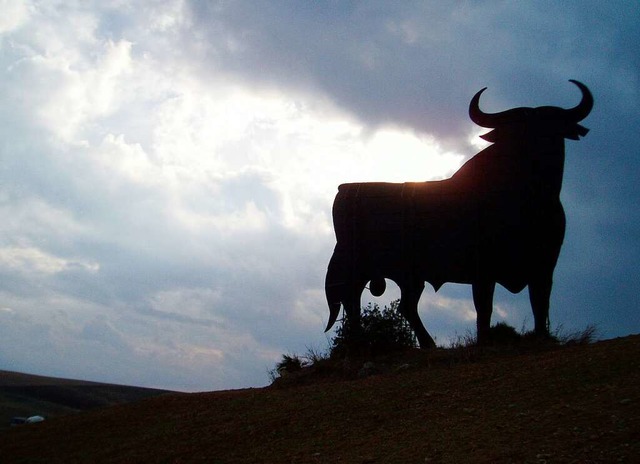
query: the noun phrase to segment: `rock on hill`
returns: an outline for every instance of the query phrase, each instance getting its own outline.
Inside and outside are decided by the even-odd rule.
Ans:
[[[325,382],[301,386],[162,396],[16,428],[0,433],[0,455],[5,462],[45,462],[52,463],[93,462],[188,463],[193,462],[238,463],[581,463],[640,462],[640,335],[586,345],[567,347],[527,354],[484,356],[472,363],[443,364],[430,362],[430,354],[408,369],[358,380]]]

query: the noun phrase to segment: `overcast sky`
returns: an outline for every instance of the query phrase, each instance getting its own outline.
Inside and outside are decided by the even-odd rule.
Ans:
[[[575,106],[581,94],[567,79],[584,81],[595,97],[594,111],[581,123],[591,131],[581,141],[568,141],[563,197],[568,222],[565,243],[556,269],[550,323],[571,332],[595,323],[603,339],[640,332],[638,265],[640,258],[639,137],[640,4],[632,1],[441,2],[417,1],[54,1],[0,0],[0,369],[190,391],[260,386],[268,383],[267,372],[283,354],[327,347],[324,274],[335,243],[331,222],[331,205],[339,183],[374,180],[402,181],[446,178],[485,144],[467,114],[468,104],[475,92],[486,85],[481,104],[487,112],[519,106]],[[429,287],[419,303],[422,320],[441,345],[475,327],[470,287],[447,284],[437,294]],[[514,295],[498,290],[494,320],[531,328],[533,324],[527,291]],[[384,304],[399,295],[392,287],[378,302]]]

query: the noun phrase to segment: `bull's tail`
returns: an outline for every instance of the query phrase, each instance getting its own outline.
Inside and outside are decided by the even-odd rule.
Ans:
[[[345,293],[346,284],[343,276],[344,268],[339,261],[337,254],[335,252],[329,263],[325,283],[325,292],[330,312],[329,319],[326,327],[325,332],[329,331],[333,326],[338,318]]]
[[[327,300],[330,312],[329,319],[326,327],[325,332],[329,331],[335,323],[339,315],[341,307],[341,296],[342,292],[343,284],[332,284],[326,283],[325,289]]]

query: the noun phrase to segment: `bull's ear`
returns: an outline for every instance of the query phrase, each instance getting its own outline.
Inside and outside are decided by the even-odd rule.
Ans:
[[[497,141],[497,133],[498,131],[499,130],[495,129],[485,134],[479,136],[481,137],[481,138],[489,142],[494,143]]]
[[[579,140],[581,136],[585,136],[590,130],[579,124],[573,124],[564,131],[564,137],[571,140]]]
[[[585,136],[589,131],[589,129],[588,129],[583,126],[579,124],[575,124],[575,127],[579,136]]]

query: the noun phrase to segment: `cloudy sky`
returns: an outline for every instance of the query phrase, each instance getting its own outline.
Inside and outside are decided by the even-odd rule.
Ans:
[[[262,386],[280,355],[327,347],[324,329],[328,316],[323,289],[324,274],[335,243],[329,211],[339,183],[368,180],[408,181],[446,178],[482,147],[481,130],[467,118],[468,102],[484,86],[483,109],[497,111],[517,106],[575,106],[581,94],[568,78],[587,83],[595,97],[594,111],[582,124],[591,130],[582,141],[569,141],[562,197],[569,221],[556,275],[550,322],[571,332],[595,323],[603,339],[640,332],[638,269],[640,228],[639,168],[640,8],[637,2],[567,1],[506,2],[374,1],[132,1],[72,1],[0,0],[0,363],[0,369],[190,391]],[[441,345],[475,326],[470,287],[447,284],[437,293],[427,288],[420,302],[420,317]],[[514,296],[500,289],[493,321],[503,320],[519,328],[533,325],[526,291]],[[392,287],[378,302],[384,304],[399,295]]]

